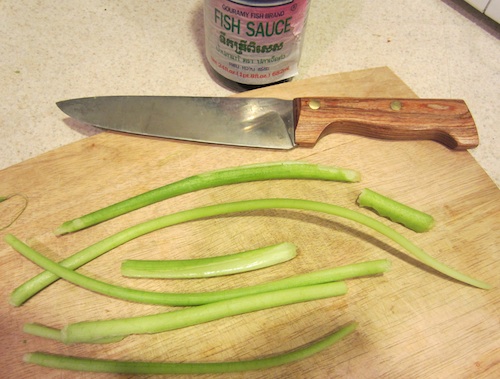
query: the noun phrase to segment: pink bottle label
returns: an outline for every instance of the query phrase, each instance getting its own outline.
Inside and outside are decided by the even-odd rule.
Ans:
[[[206,0],[204,12],[206,51],[207,58],[213,69],[226,78],[239,83],[254,85],[268,84],[289,78],[297,74],[309,3],[309,0],[275,1],[272,5],[262,6],[262,2],[250,1]],[[258,5],[244,5],[238,3],[253,4]]]

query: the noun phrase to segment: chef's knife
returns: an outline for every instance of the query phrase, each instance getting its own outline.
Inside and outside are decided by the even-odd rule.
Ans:
[[[454,149],[466,149],[478,146],[478,136],[474,121],[466,104],[462,100],[361,98],[299,98],[292,100],[268,98],[141,96],[106,96],[75,99],[58,102],[59,108],[68,115],[78,120],[104,129],[144,135],[210,143],[270,148],[287,149],[297,146],[313,146],[322,135],[331,132],[350,133],[369,137],[396,140],[434,140]]]

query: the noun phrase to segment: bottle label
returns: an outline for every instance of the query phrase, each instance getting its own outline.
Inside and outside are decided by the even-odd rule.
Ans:
[[[255,1],[205,0],[204,17],[205,26],[206,54],[208,61],[214,70],[226,78],[235,82],[252,85],[263,85],[290,78],[298,73],[298,66],[309,4],[310,0],[267,1]]]

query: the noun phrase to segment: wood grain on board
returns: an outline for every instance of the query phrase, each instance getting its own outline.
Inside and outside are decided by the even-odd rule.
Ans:
[[[121,285],[158,291],[204,291],[252,284],[319,269],[368,260],[389,258],[393,268],[383,276],[350,280],[347,296],[267,310],[155,335],[132,336],[119,343],[104,345],[65,345],[22,333],[23,323],[36,322],[59,328],[72,322],[147,314],[174,309],[129,303],[88,292],[60,280],[18,308],[8,304],[10,291],[41,270],[1,241],[0,246],[1,276],[0,353],[3,359],[1,378],[105,378],[102,374],[62,372],[22,363],[25,352],[38,351],[123,360],[168,361],[220,361],[252,359],[291,350],[317,339],[353,320],[359,323],[357,331],[338,344],[308,359],[276,368],[225,377],[266,378],[370,378],[374,377],[409,378],[486,378],[500,375],[500,316],[499,295],[500,197],[498,189],[467,151],[453,151],[436,142],[384,141],[340,133],[328,134],[313,147],[280,151],[199,144],[104,132],[0,171],[0,195],[21,194],[28,199],[27,208],[13,225],[1,231],[1,237],[10,232],[50,258],[60,260],[124,228],[158,216],[203,205],[255,198],[296,198],[316,200],[345,206],[382,220],[439,260],[495,286],[491,291],[480,290],[449,279],[422,265],[386,238],[352,222],[318,213],[287,210],[267,210],[212,218],[169,227],[127,243],[79,269],[90,276]],[[353,184],[299,180],[284,180],[241,184],[200,191],[161,202],[71,235],[55,237],[52,231],[63,222],[144,191],[205,171],[244,164],[285,160],[296,160],[351,168],[362,172],[362,181]],[[121,261],[128,258],[150,259],[204,257],[243,251],[284,241],[294,242],[299,248],[297,257],[290,262],[251,273],[201,281],[122,279],[119,270]],[[289,98],[311,96],[388,97],[417,97],[389,68],[378,68],[291,82],[238,95]],[[356,199],[362,188],[370,188],[435,216],[436,225],[430,232],[417,234],[356,206]],[[0,223],[5,226],[24,203],[19,195],[0,204]],[[59,128],[69,127],[62,114]]]

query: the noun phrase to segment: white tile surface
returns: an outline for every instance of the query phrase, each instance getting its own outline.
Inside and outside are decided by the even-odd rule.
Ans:
[[[498,23],[500,23],[500,0],[490,0],[485,10],[485,14],[489,17],[496,21]]]
[[[483,12],[486,8],[490,0],[464,0],[466,1],[477,9]]]
[[[0,169],[98,132],[96,128],[69,126],[60,121],[64,118],[55,105],[56,101],[68,98],[110,94],[227,95],[231,92],[217,83],[208,72],[203,53],[203,23],[202,0],[187,0],[179,2],[125,0],[118,2],[94,0],[56,1],[2,0],[0,7]],[[355,0],[314,0],[311,6],[300,73],[297,79],[387,65],[421,97],[462,98],[468,103],[479,129],[481,145],[471,152],[496,183],[500,185],[500,115],[498,109],[500,98],[500,27],[462,0]]]

